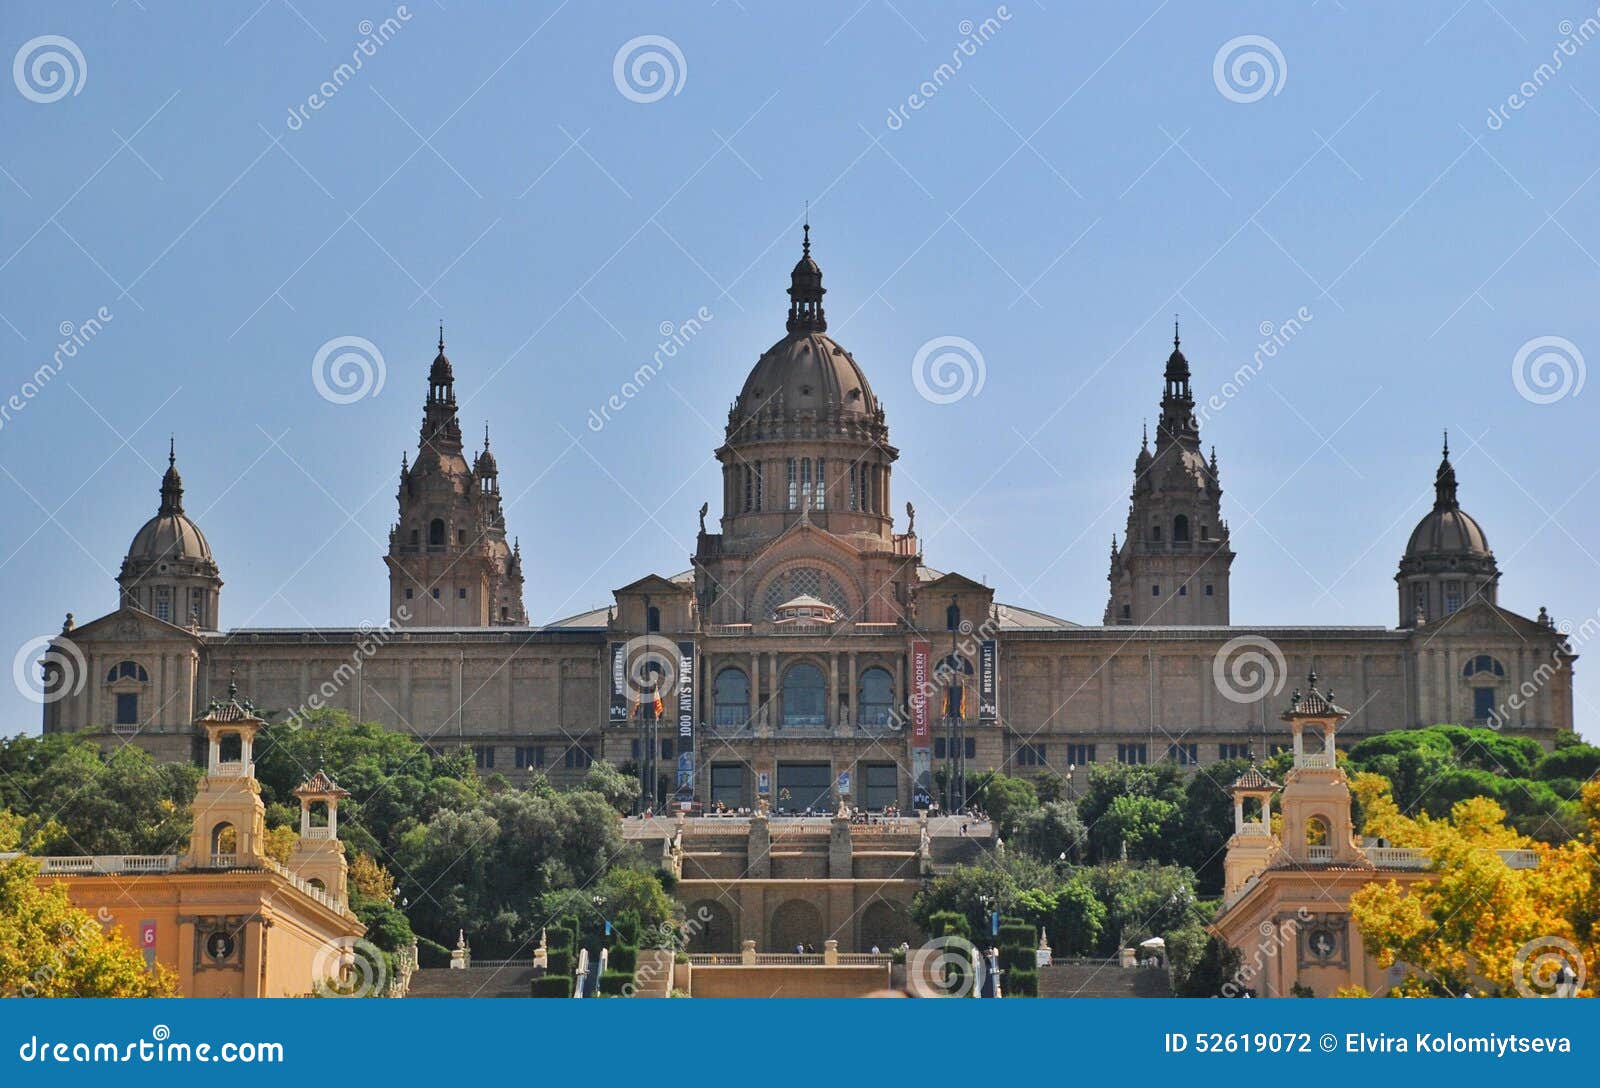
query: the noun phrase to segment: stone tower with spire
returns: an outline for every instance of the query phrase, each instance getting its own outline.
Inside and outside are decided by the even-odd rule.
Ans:
[[[431,366],[417,456],[413,463],[403,457],[398,494],[399,517],[391,530],[386,562],[390,573],[390,615],[396,626],[484,627],[526,625],[527,619],[522,597],[523,581],[520,553],[507,539],[495,460],[490,450],[486,426],[484,447],[469,466],[465,454],[454,389],[453,366],[445,354],[442,324],[437,355]]]
[[[1164,626],[1228,625],[1229,621],[1229,574],[1233,558],[1227,525],[1221,516],[1219,471],[1214,446],[1209,461],[1202,452],[1189,371],[1175,321],[1172,353],[1167,361],[1154,452],[1147,433],[1137,458],[1125,535],[1120,547],[1113,537],[1109,574],[1110,592],[1104,621],[1107,625],[1122,624]]]
[[[207,540],[196,523],[185,514],[183,503],[183,484],[176,464],[174,440],[169,443],[169,465],[161,481],[159,511],[142,526],[131,543],[118,576],[121,602],[175,625],[210,630],[218,629],[220,590],[223,584]]]

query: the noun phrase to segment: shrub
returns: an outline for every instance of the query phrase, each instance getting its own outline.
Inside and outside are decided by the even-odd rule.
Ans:
[[[970,924],[964,915],[955,911],[941,911],[930,915],[928,923],[928,931],[933,938],[956,937],[971,940]]]
[[[1024,969],[1010,969],[1003,975],[1003,989],[1006,997],[1036,997],[1038,992],[1038,973],[1036,968],[1031,967]]]
[[[563,977],[570,981],[575,971],[575,956],[570,950],[551,948],[547,954],[547,971],[549,975]]]
[[[443,945],[420,935],[417,940],[419,966],[426,968],[444,968],[449,966],[451,955],[450,950]]]
[[[611,948],[608,957],[608,973],[612,972],[625,973],[631,977],[637,966],[637,947],[625,944],[620,944]]]
[[[532,989],[531,996],[535,998],[570,998],[572,994],[572,978],[560,975],[546,975],[545,977],[533,979],[531,985]]]
[[[632,971],[625,972],[608,970],[600,976],[599,991],[602,996],[617,997],[624,996],[630,992],[634,981],[634,977]]]

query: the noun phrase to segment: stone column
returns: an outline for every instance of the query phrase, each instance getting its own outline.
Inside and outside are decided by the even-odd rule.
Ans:
[[[849,721],[855,726],[860,727],[860,709],[856,704],[856,696],[859,683],[859,675],[858,656],[856,651],[852,650],[848,653],[847,672],[844,691],[845,697],[845,702],[849,712]]]
[[[753,651],[750,655],[750,661],[748,673],[749,681],[749,717],[752,723],[757,715],[760,699],[760,654]]]

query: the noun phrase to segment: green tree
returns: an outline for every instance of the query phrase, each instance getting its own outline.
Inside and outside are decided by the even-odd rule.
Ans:
[[[997,773],[990,777],[977,796],[977,803],[991,818],[1002,837],[1009,838],[1014,835],[1021,820],[1029,813],[1038,808],[1039,802],[1034,786],[1028,779]]]
[[[105,752],[91,739],[77,734],[51,734],[43,736],[19,736],[0,740],[0,804],[25,820],[26,834],[39,854],[170,854],[185,849],[190,835],[191,807],[201,771],[187,764],[158,764],[144,750],[128,744]]]
[[[1083,857],[1087,848],[1087,829],[1079,818],[1076,807],[1069,801],[1055,800],[1046,802],[1022,815],[1018,822],[1015,841],[1030,855],[1042,861],[1077,861]]]

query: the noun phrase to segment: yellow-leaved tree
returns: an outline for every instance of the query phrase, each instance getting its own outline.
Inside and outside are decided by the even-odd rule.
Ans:
[[[1590,782],[1580,797],[1588,826],[1586,835],[1555,848],[1520,835],[1506,824],[1506,813],[1496,802],[1479,796],[1456,803],[1447,819],[1404,816],[1393,801],[1388,781],[1375,774],[1357,774],[1351,784],[1363,812],[1363,834],[1388,840],[1393,845],[1430,850],[1435,878],[1403,885],[1393,880],[1370,884],[1351,897],[1350,912],[1381,967],[1404,963],[1409,975],[1392,992],[1411,995],[1533,996],[1551,993],[1563,964],[1580,983],[1579,996],[1595,996],[1600,956],[1600,782]],[[1499,851],[1528,850],[1538,858],[1536,867],[1512,867]]]
[[[41,888],[37,882],[39,863],[23,855],[0,863],[0,997],[138,997],[171,995],[175,989],[171,973],[162,967],[152,974],[137,951],[115,931],[108,932],[94,916],[73,906],[60,883]],[[0,811],[0,851],[16,850],[23,822],[8,812]]]

